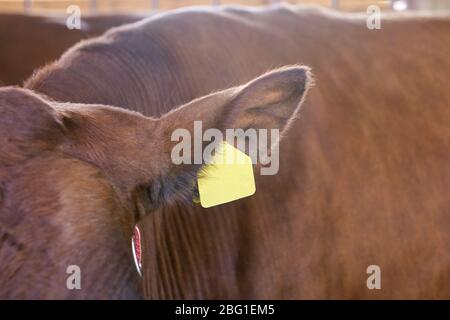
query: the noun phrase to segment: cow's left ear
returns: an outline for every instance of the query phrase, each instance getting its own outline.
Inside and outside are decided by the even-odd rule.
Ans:
[[[291,66],[271,71],[241,86],[214,93],[193,101],[174,110],[160,119],[167,133],[179,128],[193,129],[193,121],[202,121],[203,129],[215,128],[220,130],[241,128],[246,129],[250,128],[259,129],[278,129],[282,131],[287,128],[290,122],[296,115],[309,87],[313,83],[310,69],[305,66]]]
[[[197,141],[190,143],[190,156],[191,160],[182,164],[176,163],[170,157],[175,147],[179,144],[180,140],[172,141],[175,132],[180,129],[193,139],[198,138],[198,133],[195,129],[194,121],[200,121],[202,130],[217,129],[225,135],[225,129],[278,129],[282,133],[296,115],[308,89],[312,83],[310,68],[302,66],[290,66],[267,73],[241,86],[214,93],[195,100],[172,111],[157,120],[158,124],[153,132],[158,144],[163,147],[162,154],[166,158],[159,161],[166,168],[162,183],[152,185],[151,197],[154,202],[161,202],[175,194],[186,199],[192,199],[192,188],[195,184],[196,175],[202,166],[195,161]],[[201,140],[202,152],[207,143]],[[207,159],[202,159],[203,163]]]

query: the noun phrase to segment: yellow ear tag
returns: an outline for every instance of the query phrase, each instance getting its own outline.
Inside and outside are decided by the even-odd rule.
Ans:
[[[256,190],[253,172],[252,160],[249,156],[224,141],[218,151],[214,155],[210,164],[208,164],[198,177],[198,188],[201,206],[207,208],[236,200],[253,195]]]

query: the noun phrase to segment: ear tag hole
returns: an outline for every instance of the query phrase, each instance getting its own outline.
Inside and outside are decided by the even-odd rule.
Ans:
[[[199,197],[199,201],[202,207],[207,208],[230,202],[253,195],[256,191],[252,162],[250,157],[236,148],[224,141],[218,151],[214,155],[211,161],[197,178]]]

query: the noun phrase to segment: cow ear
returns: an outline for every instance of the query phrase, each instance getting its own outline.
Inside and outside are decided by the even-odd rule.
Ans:
[[[312,82],[311,70],[305,66],[289,66],[269,72],[257,78],[242,86],[232,88],[209,95],[193,101],[176,109],[162,117],[160,121],[166,137],[176,130],[181,128],[186,129],[193,134],[194,121],[201,121],[203,130],[214,128],[223,131],[227,129],[279,129],[281,134],[296,116],[302,102]]]
[[[49,149],[55,146],[62,137],[62,133],[63,129],[59,114],[51,105],[47,100],[28,90],[12,87],[0,88],[0,146],[1,152],[0,162],[7,161],[2,157],[16,157],[14,161],[19,161],[19,159],[29,157],[36,153]]]
[[[221,130],[228,128],[256,128],[275,129],[284,130],[295,116],[304,97],[312,82],[312,76],[309,68],[305,66],[290,66],[269,72],[257,78],[242,86],[232,88],[209,95],[193,101],[165,115],[161,119],[166,129],[171,130],[178,128],[191,128],[194,121],[202,121],[203,129],[214,128]]]
[[[237,89],[237,94],[226,107],[232,110],[230,117],[228,117],[226,125],[231,128],[277,129],[281,131],[287,128],[291,119],[295,117],[304,98],[306,92],[310,86],[311,82],[311,73],[309,68],[305,67],[290,67],[273,71],[263,75],[260,77]]]
[[[187,152],[191,160],[178,163],[171,156],[181,141],[187,135],[180,135],[181,139],[173,139],[175,132],[184,132],[194,140],[197,135],[195,122],[199,120],[203,131],[210,129],[218,129],[225,137],[225,129],[277,129],[282,133],[296,115],[311,83],[311,73],[308,67],[300,66],[291,66],[269,72],[241,86],[214,93],[195,100],[172,111],[159,119],[154,135],[163,146],[162,153],[166,156],[161,162],[165,163],[167,169],[163,179],[164,183],[158,184],[156,189],[151,192],[155,195],[170,195],[175,193],[187,200],[192,199],[192,188],[195,184],[196,176],[207,159],[202,159],[200,165],[196,160],[196,140],[188,146],[191,152]],[[207,144],[202,140],[200,150],[202,153]]]

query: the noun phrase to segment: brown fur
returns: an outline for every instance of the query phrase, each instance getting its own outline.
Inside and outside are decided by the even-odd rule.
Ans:
[[[175,166],[171,164],[170,155],[173,143],[167,139],[175,128],[185,127],[192,129],[194,119],[203,119],[203,126],[222,129],[236,127],[272,127],[282,129],[297,111],[297,107],[308,87],[308,68],[292,67],[278,70],[263,76],[244,86],[232,88],[196,100],[158,119],[145,117],[141,114],[109,106],[52,102],[27,90],[9,87],[0,89],[1,148],[0,161],[0,225],[1,229],[0,256],[2,265],[0,298],[135,298],[139,296],[129,248],[132,229],[140,217],[164,204],[169,204],[178,199],[192,199],[194,192],[193,186],[200,166]],[[68,291],[65,286],[65,270],[71,263],[81,267],[83,286],[81,291]],[[277,110],[276,116],[271,115],[273,109]]]
[[[2,44],[0,50],[0,85],[17,85],[22,84],[25,79],[31,75],[34,70],[56,59],[68,48],[83,39],[99,35],[110,28],[128,23],[134,22],[145,17],[141,15],[110,14],[108,15],[82,15],[82,21],[81,30],[75,29],[71,30],[66,27],[66,20],[68,16],[63,16],[59,15],[47,17],[37,15],[7,14],[0,14],[0,43]]]
[[[446,188],[450,182],[449,160],[450,140],[450,103],[448,73],[450,69],[450,22],[447,18],[384,17],[381,31],[368,30],[362,17],[287,6],[249,10],[240,8],[189,10],[164,15],[110,32],[100,39],[83,43],[68,51],[59,62],[47,68],[27,82],[28,87],[61,101],[114,105],[138,111],[157,118],[176,106],[206,94],[248,81],[266,70],[286,64],[304,63],[312,67],[317,77],[317,87],[313,90],[281,146],[280,173],[275,176],[257,177],[257,194],[252,197],[210,209],[204,209],[177,202],[160,208],[143,219],[144,243],[144,287],[147,298],[449,298],[450,258],[449,218],[450,208]],[[124,152],[107,158],[111,165],[119,161],[118,172],[131,169],[121,166],[131,157],[129,147],[140,140],[127,137],[119,125],[107,127],[122,144]],[[382,268],[382,290],[368,290],[366,286],[366,268],[373,263]],[[142,193],[136,193],[133,203],[142,203],[142,213],[147,211]],[[168,163],[148,161],[146,169],[164,166]],[[138,170],[131,170],[133,175],[139,176]],[[138,156],[133,161],[146,161]],[[107,171],[97,164],[103,174]]]

